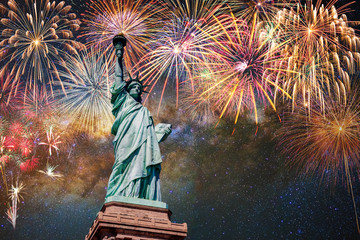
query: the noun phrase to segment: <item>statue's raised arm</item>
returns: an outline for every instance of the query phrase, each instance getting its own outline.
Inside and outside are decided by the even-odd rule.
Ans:
[[[120,86],[121,83],[124,82],[124,67],[122,63],[123,60],[124,48],[126,45],[126,38],[122,35],[116,35],[113,39],[113,43],[115,50],[115,54],[117,57],[117,59],[115,69],[115,86]]]

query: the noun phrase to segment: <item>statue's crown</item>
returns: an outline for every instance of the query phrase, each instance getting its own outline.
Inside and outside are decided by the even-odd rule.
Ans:
[[[149,86],[150,85],[144,85],[142,80],[141,82],[139,79],[139,75],[137,74],[136,78],[133,79],[129,73],[129,79],[130,80],[126,81],[126,88],[128,92],[131,87],[131,86],[135,84],[139,84],[141,87],[141,92],[142,92],[149,93],[143,89],[145,89],[145,88]]]

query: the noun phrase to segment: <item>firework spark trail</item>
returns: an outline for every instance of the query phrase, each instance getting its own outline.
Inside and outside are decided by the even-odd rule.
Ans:
[[[207,56],[211,54],[206,47],[208,43],[203,40],[207,36],[198,29],[209,22],[214,14],[219,14],[223,1],[215,0],[189,1],[165,0],[163,1],[165,9],[162,17],[166,23],[158,34],[158,38],[150,43],[151,51],[144,56],[134,68],[134,73],[139,73],[141,79],[147,80],[145,83],[152,86],[150,92],[158,85],[162,85],[162,90],[158,110],[159,111],[166,88],[174,82],[176,86],[176,103],[178,106],[178,101],[180,85],[189,82],[193,91],[193,75],[196,70],[196,65],[204,60]]]
[[[18,182],[17,181],[16,186],[12,186],[10,193],[11,205],[9,207],[7,211],[8,220],[12,225],[15,230],[16,225],[16,221],[18,216],[17,214],[18,206],[17,208],[17,203],[21,201],[19,200],[23,198],[22,197],[20,194],[23,189],[24,189],[25,185],[22,183],[18,184]]]
[[[287,163],[291,166],[296,166],[308,175],[313,175],[319,172],[322,180],[327,174],[336,185],[339,178],[345,175],[345,180],[353,199],[356,220],[358,231],[360,231],[353,191],[351,173],[360,167],[359,157],[360,159],[360,108],[358,98],[354,97],[349,97],[348,101],[340,103],[331,99],[326,100],[325,110],[320,102],[313,102],[310,111],[305,106],[295,112],[291,113],[278,133],[280,139],[279,143],[285,156],[292,156],[291,161]]]
[[[110,68],[108,65],[110,54],[101,54],[95,51],[93,47],[88,51],[84,51],[68,60],[72,64],[68,68],[70,72],[60,72],[60,76],[67,80],[63,82],[66,90],[66,96],[60,95],[61,99],[59,111],[61,115],[69,116],[71,120],[71,125],[74,126],[77,131],[84,131],[92,136],[102,136],[109,133],[114,119],[111,111],[112,107],[110,101],[110,87],[113,81],[114,71],[114,64]]]
[[[276,22],[276,18],[277,14],[281,9],[293,7],[295,5],[295,1],[291,0],[283,1],[285,0],[277,0],[273,1],[265,0],[228,0],[227,3],[230,8],[235,14],[238,17],[248,22],[252,22],[254,20],[257,22],[261,21],[263,22],[272,23]]]
[[[25,88],[25,96],[28,91],[40,88],[46,89],[49,84],[49,87],[52,94],[54,81],[61,81],[57,72],[59,68],[55,65],[64,63],[62,57],[68,54],[67,51],[74,53],[77,49],[82,48],[82,44],[71,39],[73,36],[72,30],[78,30],[80,22],[74,13],[69,13],[71,6],[66,6],[64,1],[57,4],[48,0],[42,1],[30,0],[25,2],[25,7],[19,6],[17,2],[13,0],[8,0],[8,7],[0,3],[0,10],[7,13],[8,18],[1,18],[1,24],[5,27],[2,31],[2,40],[0,43],[1,61],[3,64],[0,70],[0,75],[4,75],[4,73],[10,71],[10,75],[13,77],[11,85],[11,91],[14,95],[22,84]]]
[[[59,173],[55,173],[54,170],[55,170],[57,166],[55,166],[47,165],[46,170],[47,171],[39,170],[37,171],[48,176],[54,180],[56,180],[63,177],[63,175]]]
[[[47,142],[40,142],[39,145],[48,145],[49,157],[51,157],[52,153],[52,149],[56,149],[54,150],[59,151],[59,149],[58,144],[62,143],[59,138],[60,138],[60,135],[54,133],[53,130],[53,126],[50,126],[49,130],[47,131],[46,132],[47,138]]]
[[[58,135],[55,134],[52,126],[46,133],[46,123],[49,119],[37,119],[37,116],[23,114],[29,112],[24,109],[18,113],[8,116],[1,116],[0,123],[0,171],[2,176],[1,183],[6,193],[10,195],[8,203],[8,208],[6,212],[7,218],[14,228],[16,227],[18,214],[18,203],[22,197],[20,194],[24,186],[23,182],[19,184],[19,178],[24,174],[35,170],[41,163],[41,159],[38,155],[44,155],[48,152],[48,161],[54,150],[58,151],[59,147],[58,146],[61,142]],[[7,176],[12,175],[13,172],[18,172],[19,174],[16,185],[9,185]],[[61,174],[54,172],[55,168],[53,167],[48,170],[47,175],[55,179],[60,178]],[[41,150],[45,154],[37,153],[38,145],[47,145],[49,147]],[[47,143],[46,141],[39,144],[40,139],[47,139]],[[27,97],[31,97],[30,93]]]
[[[182,98],[180,102],[180,109],[182,109],[190,116],[192,120],[197,122],[202,125],[209,125],[215,123],[217,118],[216,116],[218,111],[219,111],[218,107],[213,101],[209,94],[202,94],[218,82],[212,72],[208,69],[204,69],[198,73],[201,82],[199,85],[199,81],[194,81],[194,87],[195,91],[188,85],[183,88]]]
[[[227,1],[219,0],[196,0],[192,1],[188,0],[161,0],[168,11],[165,12],[165,16],[162,16],[166,19],[170,19],[169,17],[180,19],[185,19],[191,24],[195,24],[189,22],[191,21],[200,23],[205,22],[214,14],[220,11],[224,10],[224,5]]]
[[[315,7],[310,0],[305,6],[299,3],[296,8],[290,9],[284,9],[278,12],[278,22],[281,24],[283,32],[279,39],[290,40],[282,53],[289,56],[288,67],[289,70],[297,70],[297,74],[289,72],[284,83],[284,89],[292,95],[294,109],[297,98],[303,99],[303,105],[307,105],[309,109],[312,98],[319,99],[324,105],[324,94],[334,95],[339,100],[346,97],[346,93],[350,88],[350,80],[349,76],[355,73],[356,69],[359,69],[360,59],[359,49],[360,41],[353,28],[349,27],[350,22],[344,13],[350,10],[346,9],[351,3],[341,6],[337,11],[334,6],[336,1],[332,1],[326,6],[322,5],[320,0],[317,0]]]
[[[156,17],[161,9],[161,6],[152,1],[148,2],[145,0],[138,0],[134,1],[130,0],[122,0],[116,1],[108,0],[96,1],[92,0],[88,5],[89,9],[84,15],[85,19],[83,20],[85,24],[84,31],[80,37],[86,38],[88,47],[95,47],[95,49],[104,53],[108,53],[111,52],[111,60],[115,60],[115,55],[113,49],[112,40],[115,35],[122,33],[126,37],[127,42],[124,54],[125,63],[127,68],[131,69],[134,63],[136,63],[148,50],[148,44],[150,40],[154,38],[154,33],[156,32],[159,25],[159,21]]]
[[[255,23],[250,27],[246,23],[232,14],[226,15],[225,14],[220,17],[214,17],[216,28],[212,25],[211,27],[201,29],[209,38],[212,42],[211,47],[212,54],[205,65],[214,76],[217,82],[204,91],[203,94],[213,98],[213,102],[221,109],[220,120],[225,114],[232,115],[235,113],[235,124],[237,123],[239,115],[244,109],[251,109],[254,113],[257,124],[257,101],[268,102],[275,111],[275,103],[272,99],[274,92],[278,91],[290,98],[289,94],[281,88],[282,77],[286,74],[286,57],[279,54],[281,49],[286,43],[286,41],[281,44],[273,45],[271,39],[272,35],[277,31],[277,26],[270,33],[264,34],[263,30]],[[201,79],[201,73],[197,83],[200,88],[207,82]]]
[[[38,89],[40,90],[33,91],[29,93],[25,96],[23,96],[24,101],[23,102],[23,106],[21,107],[21,111],[22,111],[24,116],[28,119],[34,120],[41,119],[43,120],[51,118],[54,114],[53,113],[57,109],[58,105],[58,100],[57,100],[53,97],[50,95],[48,95],[44,89]]]
[[[0,110],[1,114],[5,114],[12,113],[13,111],[18,109],[21,97],[21,93],[22,89],[20,88],[18,92],[14,93],[12,90],[12,79],[10,75],[5,75],[7,76],[0,76]]]
[[[5,186],[6,192],[8,192],[8,186],[6,178],[6,169],[5,167],[7,163],[8,163],[10,159],[8,155],[4,155],[3,152],[3,151],[1,151],[1,155],[2,155],[0,159],[0,169],[2,177],[3,183]],[[1,149],[3,150],[3,146],[5,139],[6,138],[2,136],[1,138],[1,142],[2,146]]]

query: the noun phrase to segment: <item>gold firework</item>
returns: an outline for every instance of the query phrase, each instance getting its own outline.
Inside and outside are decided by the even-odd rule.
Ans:
[[[44,1],[29,0],[25,1],[25,6],[20,6],[15,0],[8,0],[8,7],[0,3],[0,10],[6,12],[8,17],[1,19],[1,24],[5,27],[2,31],[0,46],[1,60],[2,66],[0,70],[2,76],[6,71],[10,71],[10,75],[13,77],[11,85],[13,94],[17,92],[20,85],[23,84],[25,88],[25,93],[31,90],[35,91],[40,88],[53,90],[53,85],[55,81],[61,81],[58,72],[57,64],[63,64],[62,56],[69,54],[67,52],[75,53],[83,46],[72,39],[73,35],[72,30],[78,30],[80,22],[74,13],[70,13],[71,6],[66,6],[64,1],[57,4],[48,0]]]

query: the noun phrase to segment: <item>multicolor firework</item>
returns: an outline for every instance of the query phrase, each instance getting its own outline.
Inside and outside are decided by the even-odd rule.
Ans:
[[[126,37],[127,41],[124,57],[127,69],[131,69],[133,63],[136,63],[139,58],[148,51],[147,43],[153,38],[153,34],[156,30],[159,23],[155,17],[161,8],[152,1],[138,0],[134,1],[130,0],[122,0],[116,1],[108,0],[96,1],[93,0],[88,3],[89,10],[84,16],[85,17],[84,22],[85,23],[84,32],[80,37],[85,37],[87,41],[87,45],[91,46],[104,53],[111,52],[111,58],[113,59],[115,55],[113,50],[112,41],[114,36],[121,33]]]
[[[47,162],[51,157],[54,150],[59,151],[59,145],[61,142],[58,136],[54,131],[52,126],[47,132],[44,131],[47,119],[39,120],[34,120],[33,116],[23,116],[24,111],[18,111],[17,113],[10,116],[2,116],[0,120],[0,170],[2,177],[1,184],[6,191],[10,196],[9,206],[7,212],[8,219],[15,229],[18,213],[18,208],[17,204],[21,197],[19,192],[24,188],[24,184],[19,184],[19,180],[22,176],[34,171],[44,164],[45,157],[47,156]],[[19,173],[15,186],[8,183],[9,177],[13,175],[13,171]],[[52,168],[52,172],[48,170],[48,175],[52,173],[52,178],[57,178],[61,177],[59,174],[54,172],[54,168]],[[46,145],[48,148],[43,148],[39,145]]]
[[[69,54],[66,52],[76,53],[78,49],[83,45],[71,39],[73,36],[72,30],[78,30],[80,22],[74,13],[69,13],[71,6],[66,6],[64,1],[57,4],[55,1],[51,2],[49,0],[41,1],[32,0],[26,1],[24,6],[19,5],[15,0],[8,0],[8,7],[0,3],[0,10],[7,13],[8,18],[2,18],[1,23],[4,28],[1,35],[0,49],[2,66],[0,70],[2,76],[6,72],[10,72],[11,77],[11,92],[15,94],[18,90],[19,86],[24,82],[25,92],[25,96],[28,91],[40,88],[53,90],[53,85],[55,81],[62,81],[57,73],[58,69],[56,63],[63,64],[63,56]]]
[[[21,109],[23,116],[27,118],[28,119],[35,120],[39,120],[43,121],[50,118],[54,115],[54,113],[57,108],[58,104],[57,100],[53,97],[51,95],[47,94],[45,89],[38,89],[40,90],[33,91],[29,93],[25,96],[23,96],[23,103]]]
[[[281,44],[273,44],[271,37],[277,29],[276,26],[270,34],[264,34],[261,28],[255,23],[251,26],[250,25],[231,14],[229,15],[223,15],[219,18],[215,17],[217,27],[202,28],[201,30],[208,35],[211,42],[211,50],[213,54],[208,59],[204,66],[209,69],[215,77],[217,83],[208,84],[201,74],[197,77],[196,85],[201,88],[204,83],[208,88],[201,94],[208,96],[221,110],[220,119],[226,114],[231,115],[235,114],[235,124],[237,123],[239,115],[244,109],[252,109],[257,123],[257,109],[258,101],[268,102],[276,110],[275,103],[273,99],[274,92],[279,91],[287,97],[291,97],[281,87],[282,78],[286,73],[286,56],[280,55],[280,50],[286,43],[286,41]]]
[[[67,80],[63,83],[66,90],[66,94],[60,93],[61,101],[60,114],[70,118],[71,125],[75,127],[78,131],[88,132],[87,133],[92,136],[102,135],[109,132],[114,119],[111,110],[112,109],[110,101],[110,87],[113,81],[114,65],[113,63],[109,68],[109,54],[103,54],[97,53],[92,47],[90,51],[84,51],[80,54],[67,60],[72,63],[68,68],[69,72],[60,72],[60,76]]]
[[[290,40],[284,49],[283,54],[289,56],[288,67],[289,70],[294,70],[298,73],[293,73],[289,71],[283,88],[293,96],[293,108],[298,98],[302,99],[302,104],[306,105],[310,108],[311,99],[315,98],[324,104],[324,96],[325,94],[340,98],[346,98],[346,93],[350,88],[349,74],[354,74],[360,63],[360,56],[359,52],[360,40],[355,33],[355,30],[348,25],[351,23],[343,13],[347,12],[350,3],[342,6],[337,10],[334,5],[336,1],[332,1],[325,6],[318,0],[314,6],[311,1],[307,1],[305,5],[298,3],[296,8],[288,10],[284,9],[278,12],[278,20],[282,25],[282,35],[280,39]]]
[[[248,23],[253,21],[257,22],[261,21],[271,23],[276,22],[276,16],[279,11],[284,8],[288,8],[294,6],[295,1],[291,0],[290,1],[278,0],[272,1],[274,0],[228,0],[227,3],[235,14],[242,19],[246,20]]]
[[[191,1],[189,0],[182,1],[168,0],[164,1],[164,6],[167,8],[163,17],[166,24],[158,35],[157,39],[152,41],[150,45],[152,49],[149,53],[145,55],[135,67],[134,73],[138,73],[142,79],[146,79],[146,83],[152,85],[150,92],[158,85],[162,85],[162,91],[159,106],[159,110],[166,88],[175,82],[176,88],[177,103],[178,105],[179,88],[182,83],[189,82],[192,86],[194,92],[193,83],[193,75],[196,70],[196,65],[206,59],[207,55],[211,54],[208,50],[207,45],[210,44],[203,39],[207,39],[207,35],[198,29],[209,23],[214,15],[218,14],[222,6],[222,1],[216,0]]]

